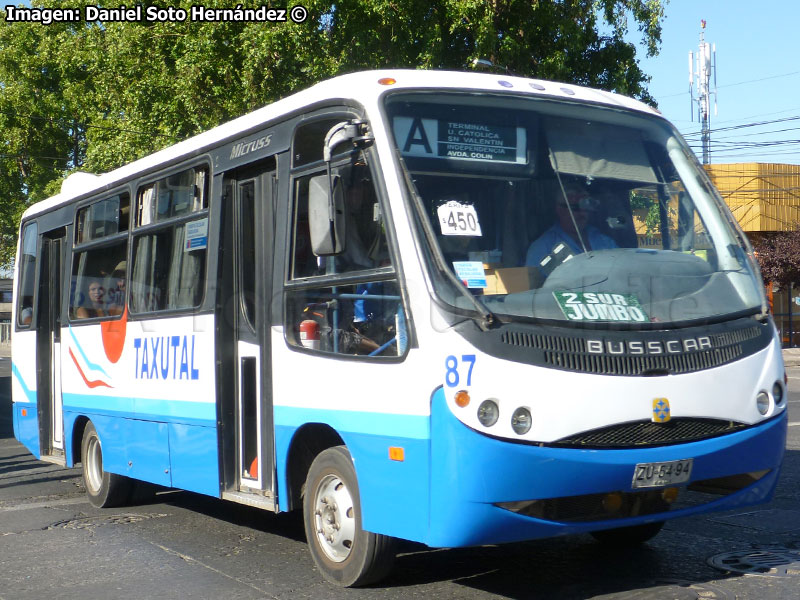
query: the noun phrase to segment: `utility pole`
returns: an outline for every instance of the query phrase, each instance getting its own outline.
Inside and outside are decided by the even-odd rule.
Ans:
[[[697,88],[697,109],[698,119],[701,125],[702,154],[703,164],[710,164],[710,96],[714,94],[714,113],[717,114],[716,97],[716,53],[715,46],[710,46],[704,39],[704,33],[706,21],[702,19],[699,45],[696,58],[691,50],[689,54],[689,81],[691,104],[695,103],[694,92],[695,80]],[[713,69],[714,89],[712,93],[710,83]],[[692,105],[692,121],[695,108]]]

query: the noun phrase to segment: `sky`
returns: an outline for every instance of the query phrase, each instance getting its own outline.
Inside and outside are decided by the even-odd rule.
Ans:
[[[689,92],[689,50],[697,54],[702,20],[706,21],[704,36],[706,42],[716,45],[717,75],[717,115],[711,108],[711,164],[752,162],[800,164],[800,11],[800,2],[792,0],[671,0],[665,6],[661,49],[657,57],[647,58],[641,43],[637,43],[641,69],[653,78],[647,87],[664,116],[674,123],[700,157],[702,153],[697,105],[691,103]],[[631,41],[640,42],[641,36],[632,25],[629,35]]]

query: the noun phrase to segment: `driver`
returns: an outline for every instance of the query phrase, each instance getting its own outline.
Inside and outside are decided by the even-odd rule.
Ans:
[[[525,265],[538,267],[551,254],[565,250],[567,255],[579,254],[585,251],[598,250],[617,248],[617,244],[609,237],[600,232],[596,227],[588,224],[589,212],[592,208],[590,195],[581,184],[568,184],[565,188],[565,194],[558,198],[555,205],[556,222],[531,244],[526,255]]]

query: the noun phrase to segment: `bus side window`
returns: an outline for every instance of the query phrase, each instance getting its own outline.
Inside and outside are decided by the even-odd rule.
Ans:
[[[302,290],[291,290],[286,294],[287,338],[290,345],[337,354],[380,356],[397,356],[405,353],[407,335],[405,318],[396,277],[390,270],[392,266],[383,218],[370,171],[364,160],[360,158],[351,164],[340,164],[332,173],[341,179],[345,202],[345,240],[343,253],[333,256],[314,256],[310,242],[308,211],[309,179],[320,174],[318,170],[296,179],[291,256],[290,281],[319,282],[312,285],[304,285]],[[350,276],[346,285],[332,285],[330,279],[343,275]]]
[[[150,226],[142,233],[135,232],[133,240],[130,299],[131,313],[138,313],[195,308],[201,304],[205,288],[208,234],[207,170],[196,166],[174,174],[141,188],[137,195],[137,227]]]
[[[75,253],[74,257],[71,289],[73,290],[70,315],[71,319],[80,319],[120,315],[123,311],[124,295],[119,297],[119,280],[123,280],[124,291],[124,268],[127,251],[127,239],[110,244]]]
[[[396,279],[343,286],[329,286],[287,293],[287,320],[294,325],[286,330],[290,345],[329,353],[368,356],[398,356],[406,353],[407,328]]]
[[[117,316],[123,313],[125,302],[125,275],[128,250],[128,233],[130,222],[130,196],[128,192],[122,192],[79,208],[76,215],[75,241],[70,290],[70,318],[74,320]]]
[[[22,238],[22,249],[20,257],[18,291],[17,324],[19,328],[29,328],[32,321],[34,301],[34,290],[38,243],[38,226],[36,222],[31,222],[24,227]]]
[[[343,183],[345,206],[346,236],[343,253],[333,257],[315,256],[311,248],[308,218],[309,179],[317,173],[297,179],[295,187],[295,205],[292,256],[292,278],[338,274],[370,269],[390,265],[385,229],[378,201],[368,168],[363,163],[350,167],[344,167],[336,170]]]

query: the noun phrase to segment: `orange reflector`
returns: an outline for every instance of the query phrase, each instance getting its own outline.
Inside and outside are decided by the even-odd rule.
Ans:
[[[21,409],[21,416],[26,417],[27,415],[27,409]]]
[[[402,462],[404,461],[404,447],[389,447],[389,456],[390,460]]]
[[[378,83],[382,85],[392,85],[396,83],[396,79],[388,77],[386,78],[382,78],[378,80]]]
[[[670,504],[674,502],[677,498],[679,494],[679,488],[672,487],[674,488],[667,488],[663,490],[661,494],[664,501]]]
[[[607,512],[612,513],[619,511],[622,506],[623,500],[622,494],[615,492],[604,495],[602,502],[603,507]]]
[[[461,390],[455,393],[454,400],[456,405],[462,408],[466,407],[470,401],[470,396],[466,390]]]

